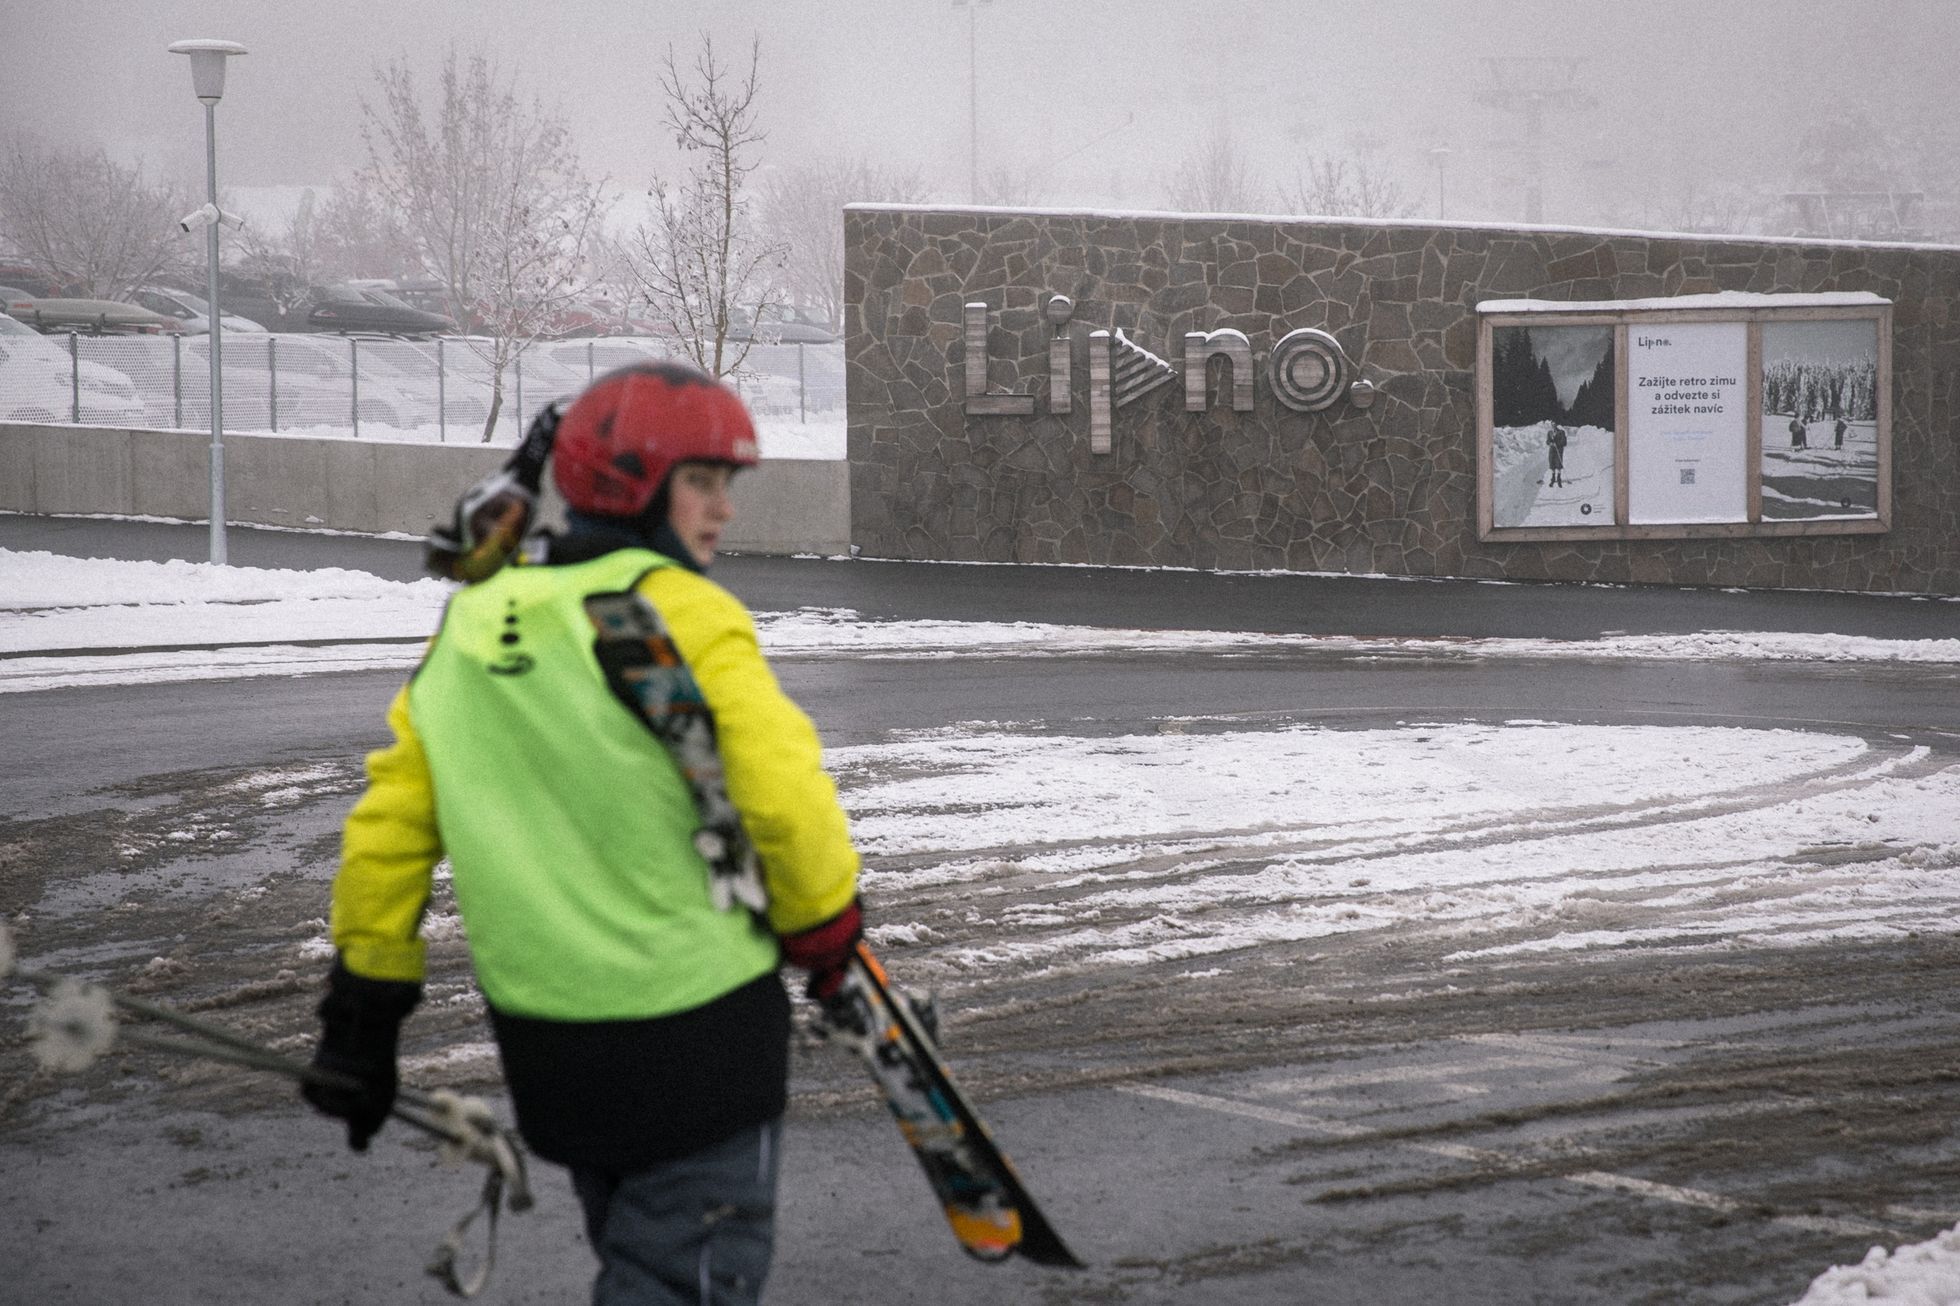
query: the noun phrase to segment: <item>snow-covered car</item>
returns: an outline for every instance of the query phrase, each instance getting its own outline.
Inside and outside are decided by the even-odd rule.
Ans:
[[[179,321],[185,334],[201,334],[210,330],[210,305],[205,299],[190,292],[162,286],[144,286],[131,293],[131,300],[139,306]],[[262,334],[267,328],[253,320],[220,311],[220,330]]]
[[[576,374],[583,383],[615,369],[672,355],[671,341],[641,337],[606,337],[537,342],[525,357],[542,356]]]
[[[290,344],[296,338],[280,334],[257,337],[226,337],[222,361],[226,429],[293,431],[312,427],[344,432],[353,424],[353,392],[343,377],[311,371]],[[401,428],[417,424],[400,398],[377,378],[370,385],[364,360],[360,396],[360,423]],[[187,338],[183,347],[186,396],[184,407],[187,426],[209,423],[202,382],[208,374],[208,335]]]
[[[392,338],[349,338],[319,334],[278,333],[245,349],[227,349],[224,356],[227,372],[235,360],[250,355],[256,367],[276,373],[281,426],[344,425],[351,423],[357,366],[360,423],[408,429],[436,423],[437,380],[432,364],[425,372],[401,360],[402,343]]]
[[[759,342],[775,344],[828,344],[841,339],[826,316],[818,310],[804,305],[773,304],[763,306],[755,313],[752,324],[747,329],[749,337]]]
[[[94,361],[73,359],[61,345],[6,314],[0,314],[0,420],[62,423],[76,419],[94,425],[145,425],[146,410],[128,376]]]
[[[502,381],[503,388],[498,427],[516,421],[521,390],[522,418],[528,422],[545,403],[573,396],[585,387],[587,376],[582,354],[586,340],[555,342],[577,347],[580,362],[575,367],[555,361],[550,351],[554,342],[537,341],[523,351],[520,363],[507,364]],[[494,356],[495,342],[483,337],[453,337],[442,340],[448,422],[452,427],[473,424],[480,430],[486,418],[492,387],[490,358]],[[419,350],[429,357],[427,376],[435,377],[435,342],[405,342],[401,348]],[[458,395],[468,397],[475,410],[467,416],[458,416]],[[602,347],[608,342],[595,340],[593,344]]]

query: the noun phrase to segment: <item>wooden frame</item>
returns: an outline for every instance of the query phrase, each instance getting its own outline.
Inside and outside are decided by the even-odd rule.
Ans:
[[[1657,300],[1563,305],[1498,301],[1479,311],[1475,389],[1477,449],[1477,520],[1479,541],[1504,542],[1738,538],[1878,534],[1892,529],[1892,419],[1891,303],[1873,296],[1753,296],[1685,297],[1678,303]],[[1495,524],[1494,385],[1495,331],[1509,327],[1561,327],[1612,326],[1615,382],[1613,520],[1599,525],[1499,526]],[[1629,329],[1673,324],[1743,325],[1746,331],[1745,522],[1630,523],[1630,420]],[[1875,433],[1877,462],[1873,516],[1788,520],[1764,520],[1762,417],[1762,343],[1765,324],[1820,321],[1871,321],[1876,329]]]

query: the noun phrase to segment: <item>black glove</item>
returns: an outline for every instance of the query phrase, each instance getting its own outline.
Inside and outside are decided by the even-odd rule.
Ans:
[[[344,1085],[303,1083],[302,1096],[321,1112],[346,1121],[348,1146],[363,1153],[390,1113],[397,1090],[397,1049],[400,1024],[420,1000],[422,987],[419,983],[368,979],[351,973],[337,957],[328,979],[328,992],[318,1008],[323,1030],[311,1065],[317,1070],[354,1082]]]

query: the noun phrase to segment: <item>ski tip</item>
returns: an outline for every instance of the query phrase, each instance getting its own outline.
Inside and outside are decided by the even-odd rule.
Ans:
[[[950,1226],[962,1247],[971,1257],[988,1262],[997,1262],[1013,1255],[1022,1241],[1023,1231],[1019,1214],[1011,1208],[979,1211],[949,1206],[946,1211]]]

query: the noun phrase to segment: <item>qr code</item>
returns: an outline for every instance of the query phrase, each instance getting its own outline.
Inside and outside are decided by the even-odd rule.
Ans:
[[[1679,483],[1683,485],[1692,485],[1696,483],[1696,468],[1680,468],[1679,473]]]

